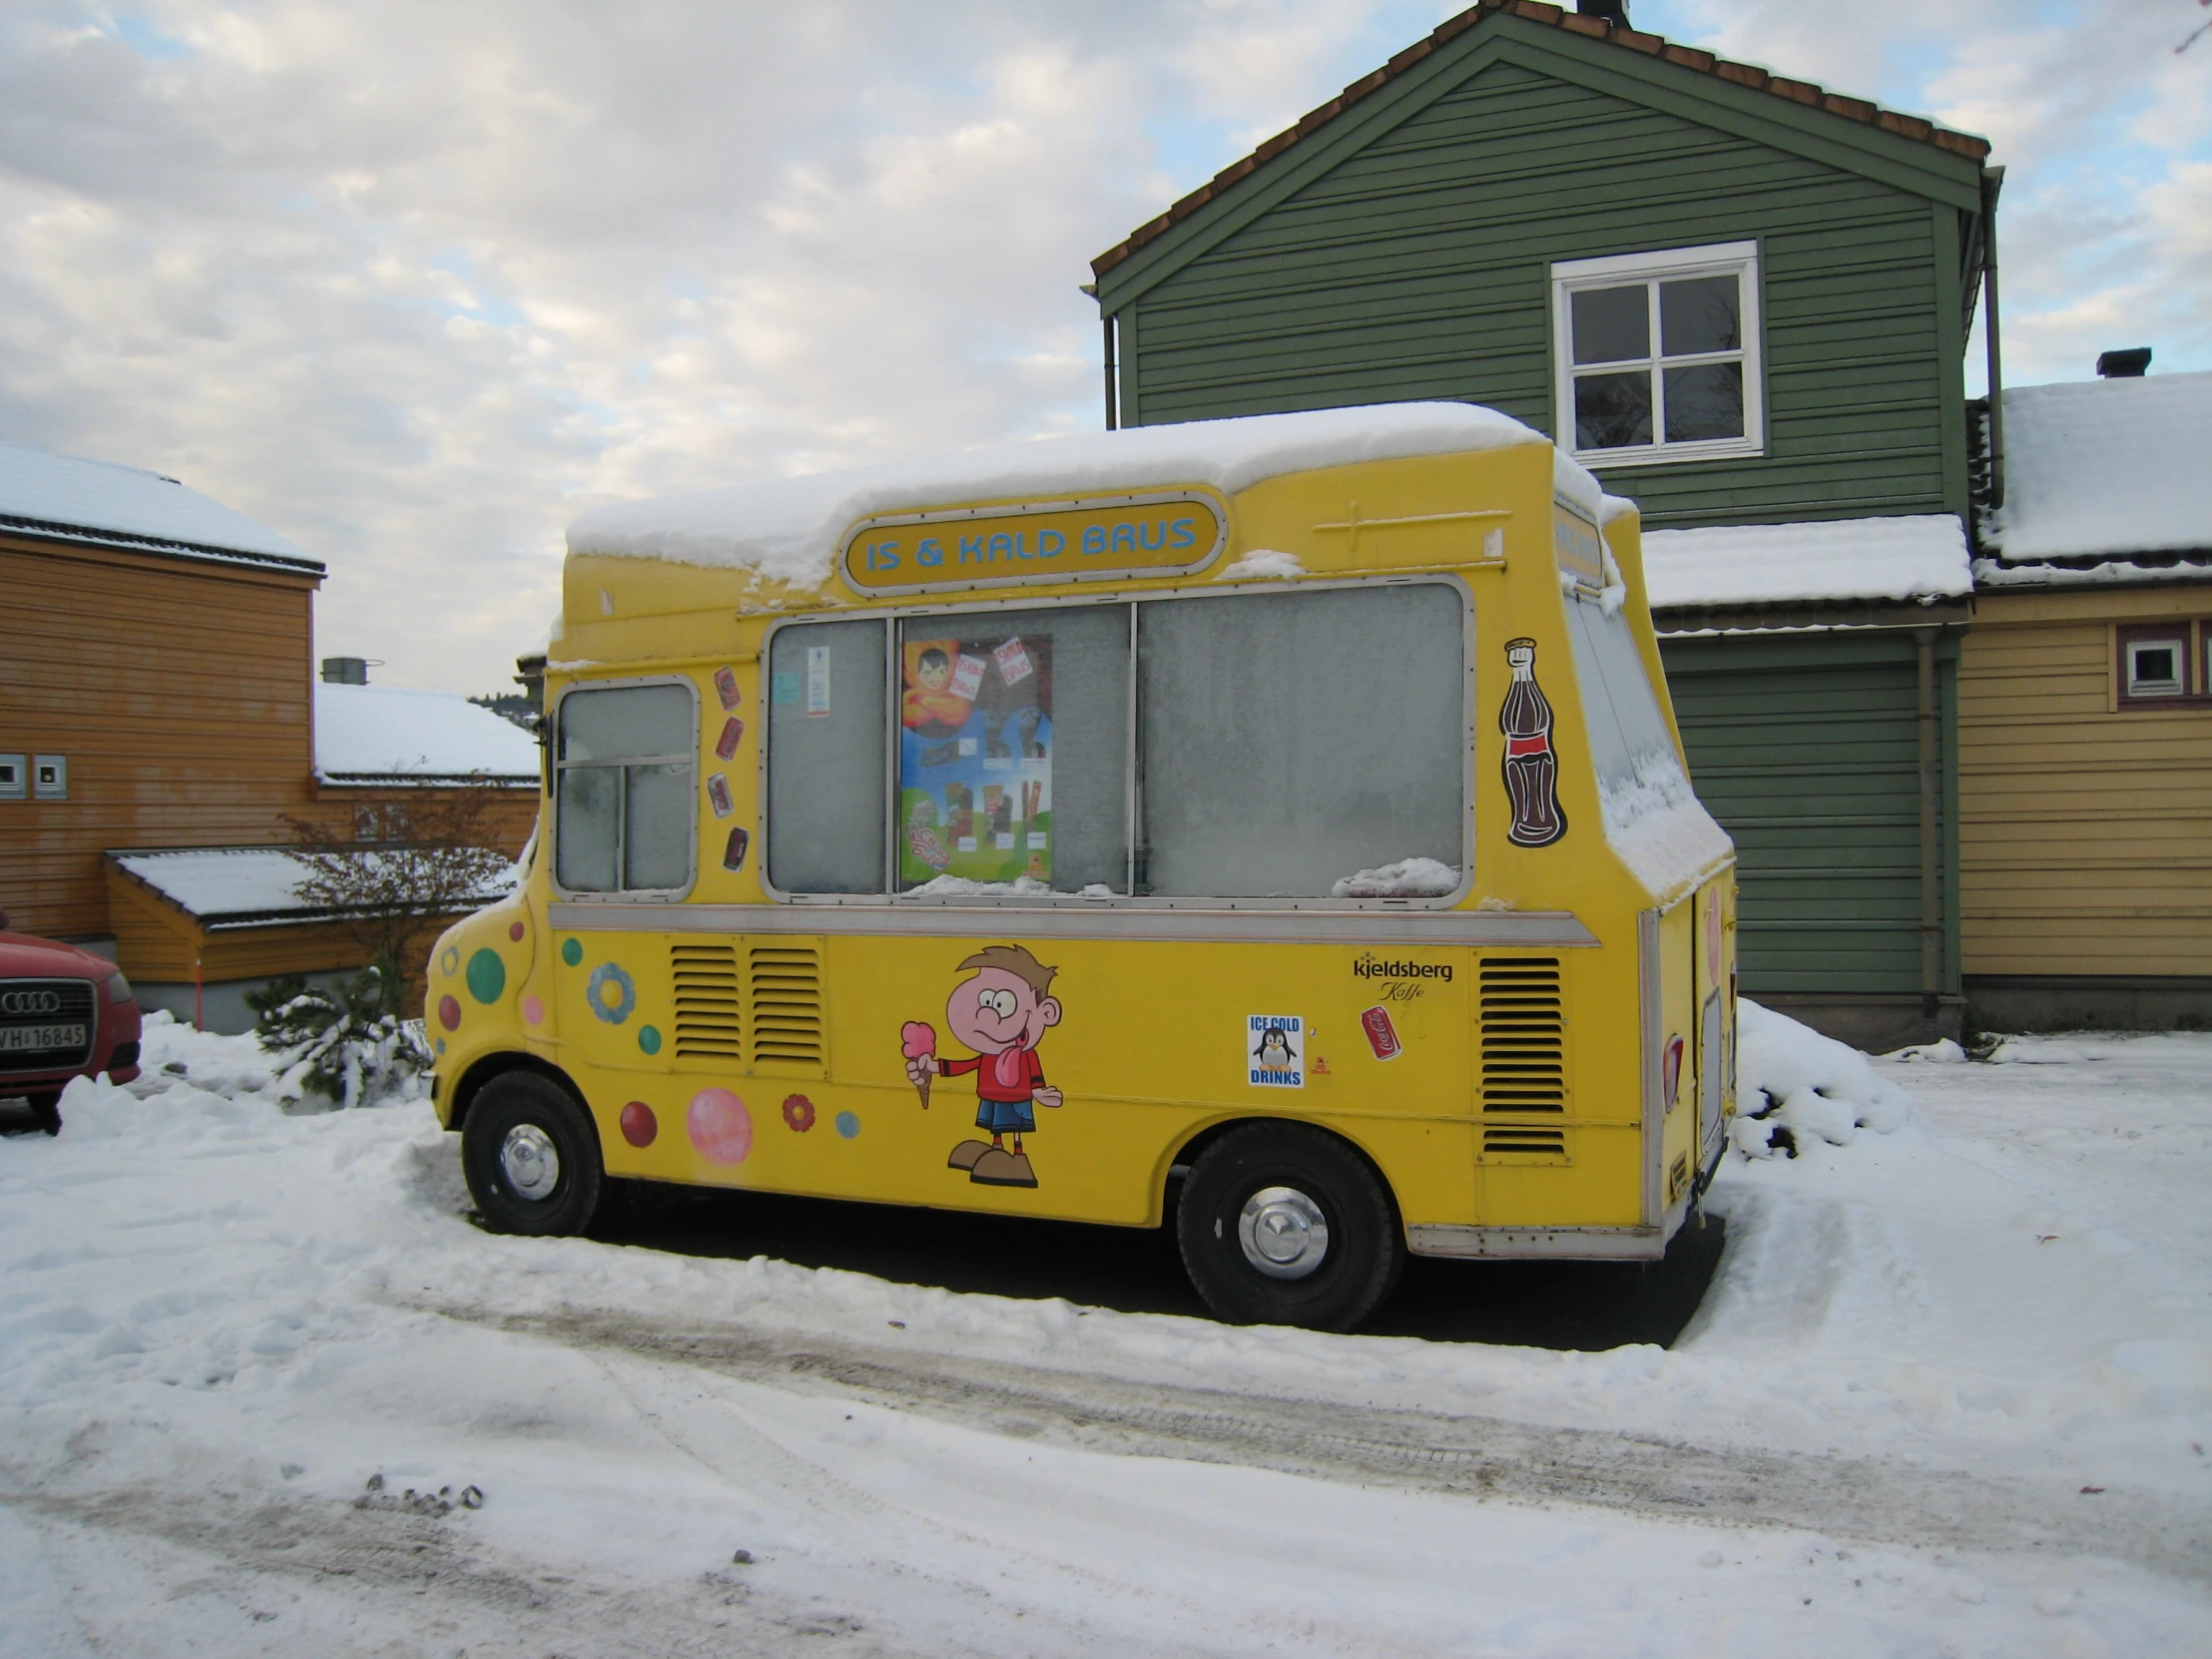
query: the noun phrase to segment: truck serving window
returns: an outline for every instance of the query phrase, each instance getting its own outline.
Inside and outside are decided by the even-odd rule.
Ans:
[[[555,875],[560,886],[570,892],[682,892],[692,884],[695,826],[694,761],[697,722],[693,690],[685,683],[571,690],[560,702],[556,767]]]
[[[796,625],[777,630],[771,642],[769,672],[769,879],[785,893],[882,893],[885,876],[885,622],[867,620]]]
[[[1347,879],[1415,858],[1463,868],[1465,730],[1461,608],[1453,589],[1423,584],[1154,602],[1140,605],[1140,890],[1164,895],[1328,897]]]

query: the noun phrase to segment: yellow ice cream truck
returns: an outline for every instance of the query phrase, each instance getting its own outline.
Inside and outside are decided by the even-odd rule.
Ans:
[[[605,509],[574,525],[546,684],[544,807],[517,893],[449,929],[432,950],[425,1019],[437,1053],[434,1097],[487,1223],[517,1233],[578,1232],[612,1176],[1157,1228],[1171,1209],[1192,1281],[1225,1319],[1351,1329],[1387,1294],[1406,1256],[1658,1258],[1717,1161],[1733,1103],[1734,849],[1691,792],[1647,614],[1635,512],[1519,422],[1464,404],[1404,404],[1097,433]]]

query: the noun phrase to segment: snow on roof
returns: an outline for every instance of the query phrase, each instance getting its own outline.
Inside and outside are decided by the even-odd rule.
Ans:
[[[405,781],[424,784],[483,777],[500,782],[538,784],[539,764],[537,740],[511,722],[452,693],[319,683],[314,686],[316,776],[327,784]]]
[[[298,563],[319,574],[323,567],[296,544],[168,477],[136,468],[56,454],[0,441],[0,522],[85,540],[145,543],[199,552]]]
[[[2003,394],[2006,501],[1986,521],[1983,540],[2008,562],[2137,554],[2167,554],[2212,549],[2212,468],[2206,465],[2207,432],[2212,430],[2212,371],[2007,388]]]
[[[1964,529],[1957,516],[1944,514],[1651,531],[1641,538],[1652,609],[1833,601],[1907,601],[1965,595],[1972,587]]]
[[[281,846],[115,850],[108,854],[118,865],[210,929],[325,919],[336,912],[300,898],[295,889],[308,867]],[[486,902],[511,890],[519,876],[518,869],[477,895],[476,902]]]
[[[825,474],[766,481],[601,508],[579,518],[568,530],[569,552],[748,568],[801,589],[817,589],[830,579],[842,534],[854,521],[877,514],[986,500],[1076,496],[1199,483],[1230,494],[1284,473],[1355,462],[1548,443],[1548,438],[1509,416],[1468,403],[1418,402],[1276,414],[1070,435]],[[1555,451],[1555,488],[1596,515],[1602,493],[1590,472]]]

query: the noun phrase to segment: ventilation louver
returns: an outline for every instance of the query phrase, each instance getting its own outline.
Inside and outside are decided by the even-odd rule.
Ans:
[[[1564,1038],[1558,958],[1495,957],[1482,959],[1478,968],[1481,1107],[1485,1114],[1562,1113],[1565,1109]]]
[[[1502,1154],[1561,1158],[1566,1154],[1564,1130],[1502,1126],[1486,1126],[1483,1133],[1483,1150],[1486,1155]]]
[[[735,944],[677,943],[670,946],[675,1009],[675,1057],[743,1063],[739,952]]]
[[[749,956],[751,1058],[754,1064],[806,1068],[820,1073],[826,1062],[823,1003],[821,950],[817,944],[780,943],[752,945]]]

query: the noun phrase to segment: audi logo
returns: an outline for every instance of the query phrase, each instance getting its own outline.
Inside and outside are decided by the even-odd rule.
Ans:
[[[17,989],[0,992],[0,1014],[17,1015],[49,1014],[61,1012],[62,1000],[60,992],[50,989]]]

